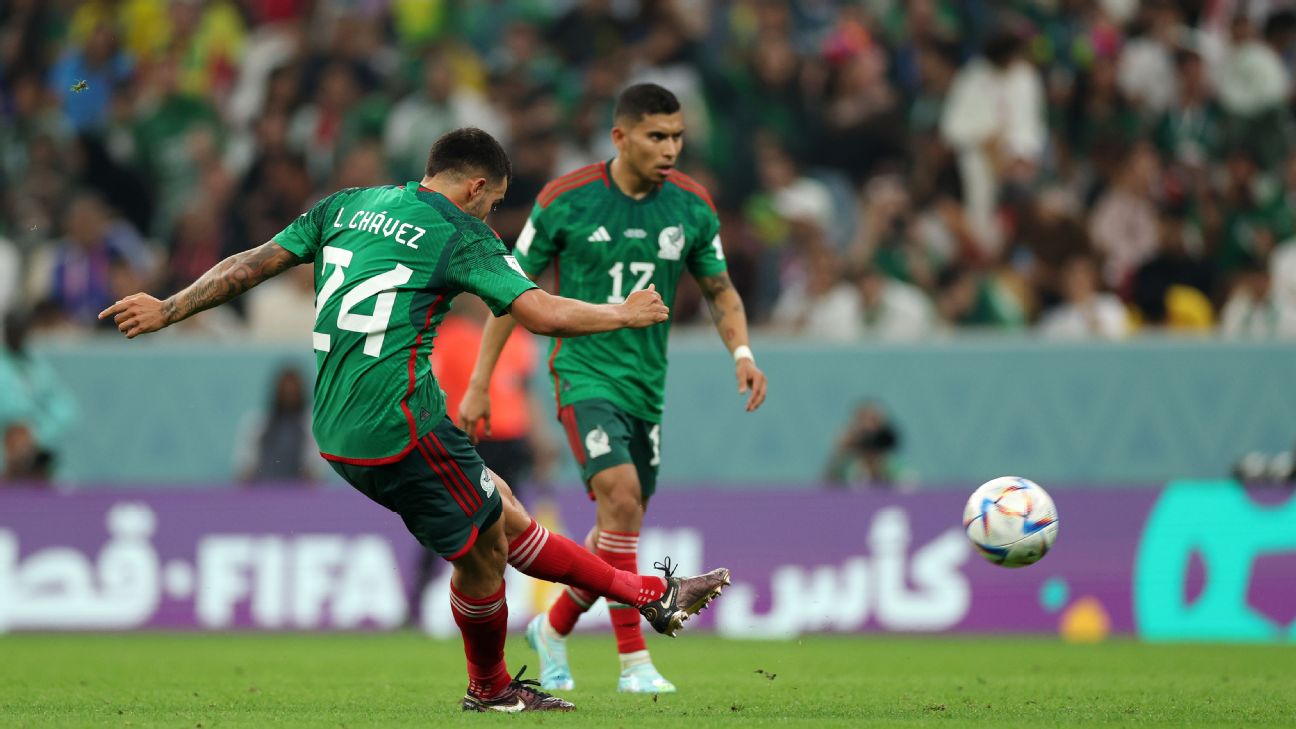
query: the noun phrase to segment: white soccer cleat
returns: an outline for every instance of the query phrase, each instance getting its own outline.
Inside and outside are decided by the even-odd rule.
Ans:
[[[618,681],[617,692],[628,693],[644,693],[648,694],[673,693],[677,691],[676,687],[661,675],[659,671],[650,663],[646,663],[630,667],[622,671]]]
[[[540,662],[540,687],[546,691],[566,691],[574,689],[574,682],[569,665],[564,638],[546,630],[543,621],[547,620],[547,614],[541,613],[533,618],[528,624],[525,634],[528,644],[537,652]]]

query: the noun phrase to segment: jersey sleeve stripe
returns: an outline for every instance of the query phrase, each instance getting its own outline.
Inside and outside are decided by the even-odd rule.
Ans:
[[[537,198],[538,204],[543,208],[551,204],[557,197],[566,192],[594,181],[603,177],[602,164],[586,167],[552,181],[543,188]]]
[[[549,186],[555,186],[584,175],[594,170],[601,170],[604,163],[594,163],[576,169],[570,172],[556,178],[549,183]]]
[[[561,394],[560,379],[555,367],[555,360],[563,343],[563,338],[554,338],[554,344],[548,362],[548,366],[553,378],[554,386],[554,394],[557,406],[561,410]],[[560,295],[561,287],[561,272],[560,259],[555,258],[553,262],[554,274],[554,289],[553,293],[555,296]]]
[[[690,192],[699,197],[711,208],[713,212],[716,212],[716,207],[710,195],[702,185],[692,178],[678,171],[674,171],[670,176],[670,180],[683,190]]]
[[[540,194],[543,196],[549,191],[566,184],[574,180],[590,176],[596,171],[597,165],[588,165],[571,172],[553,179],[545,185]]]
[[[598,173],[593,173],[581,178],[566,182],[562,186],[556,187],[550,191],[547,195],[542,194],[538,199],[538,202],[542,208],[546,208],[555,200],[571,190],[584,186],[597,180],[601,177]]]

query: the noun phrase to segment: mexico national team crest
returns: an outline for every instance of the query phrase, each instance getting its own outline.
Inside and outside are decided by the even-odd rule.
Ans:
[[[493,497],[496,488],[492,478],[488,469],[484,467],[481,472],[480,485],[488,498]]]
[[[585,438],[585,444],[587,452],[590,458],[594,458],[611,453],[610,439],[607,433],[601,426],[597,426],[592,430],[588,432]]]
[[[658,238],[659,250],[659,258],[665,260],[680,260],[684,244],[684,236],[683,225],[668,227],[661,231]]]

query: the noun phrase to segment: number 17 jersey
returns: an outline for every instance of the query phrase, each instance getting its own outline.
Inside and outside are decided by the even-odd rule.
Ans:
[[[317,368],[313,407],[313,433],[326,459],[364,465],[379,465],[400,460],[445,417],[445,397],[430,369],[429,358],[436,330],[455,296],[464,291],[480,296],[497,316],[505,312],[517,296],[534,287],[491,228],[443,196],[411,182],[404,186],[344,189],[323,199],[274,238],[275,243],[315,266],[316,319],[313,337]]]
[[[709,195],[699,183],[677,171],[641,200],[626,196],[611,180],[610,161],[584,167],[551,182],[541,192],[514,249],[518,261],[528,274],[537,275],[553,263],[556,294],[596,304],[622,303],[630,293],[654,285],[668,306],[673,305],[679,278],[685,270],[698,277],[716,276],[726,270],[717,214]],[[608,399],[636,417],[654,423],[661,423],[667,362],[667,344],[670,321],[642,329],[626,329],[552,342],[549,363],[559,407],[594,398]]]

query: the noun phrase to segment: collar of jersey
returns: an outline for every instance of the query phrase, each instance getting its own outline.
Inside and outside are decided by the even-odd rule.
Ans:
[[[657,185],[646,195],[640,199],[636,199],[631,197],[621,190],[612,176],[611,165],[615,158],[604,162],[605,167],[604,172],[607,179],[607,188],[615,197],[627,203],[634,205],[640,205],[645,204],[653,200],[658,194],[664,185],[665,181]]]
[[[448,202],[456,208],[462,211],[458,204],[441,193],[423,187],[419,181],[409,181],[405,187],[405,190],[413,194],[419,199],[425,203],[430,204],[439,199]]]

